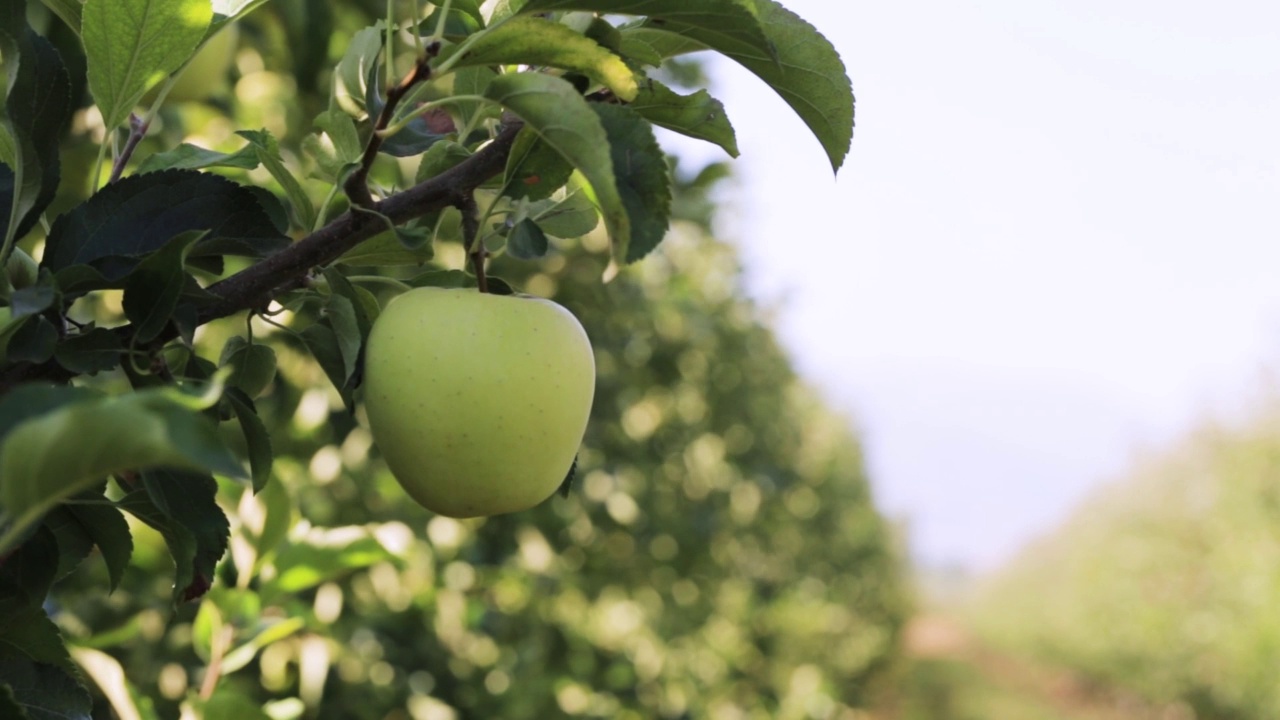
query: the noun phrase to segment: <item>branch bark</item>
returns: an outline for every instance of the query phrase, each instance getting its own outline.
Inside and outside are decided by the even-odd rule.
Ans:
[[[263,310],[278,293],[296,286],[313,268],[329,264],[354,247],[386,229],[385,221],[372,214],[348,211],[317,231],[257,263],[206,288],[208,292],[218,297],[217,301],[202,308],[198,315],[200,325],[248,309]],[[504,170],[512,144],[522,125],[515,121],[507,125],[492,142],[458,165],[424,182],[375,204],[372,209],[399,225],[432,212],[466,202],[476,188]],[[35,381],[64,382],[75,376],[52,360],[40,364],[22,363],[0,370],[0,396],[23,383]],[[131,325],[117,330],[127,348],[134,331]],[[165,342],[177,336],[172,327],[156,341]]]

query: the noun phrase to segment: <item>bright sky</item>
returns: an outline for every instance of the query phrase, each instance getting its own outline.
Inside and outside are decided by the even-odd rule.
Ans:
[[[993,567],[1031,537],[1052,527],[1093,487],[1122,473],[1136,450],[1164,445],[1207,414],[1225,415],[1246,404],[1264,387],[1259,374],[1280,356],[1280,6],[1275,0],[1226,0],[1212,5],[1186,0],[998,0],[986,3],[782,1],[826,33],[846,60],[859,102],[852,154],[836,183],[819,146],[780,100],[745,70],[717,66],[718,92],[738,130],[740,191],[725,230],[745,244],[754,288],[763,298],[783,298],[779,330],[805,372],[856,419],[864,438],[879,502],[891,515],[909,519],[913,554],[924,563]]]

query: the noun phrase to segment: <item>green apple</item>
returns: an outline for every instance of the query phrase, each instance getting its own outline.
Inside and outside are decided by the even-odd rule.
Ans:
[[[571,312],[548,300],[523,296],[501,296],[470,290],[418,288],[395,298],[378,317],[367,341],[364,369],[364,401],[372,435],[391,471],[410,496],[433,512],[457,518],[497,515],[532,508],[553,494],[567,476],[584,434],[594,394],[595,374],[593,352],[585,332]]]

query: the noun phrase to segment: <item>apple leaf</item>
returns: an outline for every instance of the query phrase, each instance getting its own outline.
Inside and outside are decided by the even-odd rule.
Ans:
[[[64,547],[69,543],[82,543],[87,547],[97,546],[106,564],[110,581],[110,589],[114,590],[118,585],[128,564],[133,548],[130,530],[119,509],[110,505],[100,490],[83,493],[75,498],[87,502],[63,505],[48,513],[45,524],[57,535],[59,550],[65,554]],[[59,575],[67,569],[59,567]]]
[[[433,244],[427,241],[414,248],[407,247],[396,232],[388,230],[361,243],[340,257],[336,262],[348,266],[383,266],[420,265],[431,260],[434,256]]]
[[[581,188],[570,184],[563,200],[550,199],[531,204],[528,215],[549,235],[560,238],[575,238],[583,236],[595,229],[599,221],[599,216],[595,207]]]
[[[235,133],[248,140],[255,151],[258,159],[268,170],[284,190],[303,228],[310,229],[315,225],[316,211],[310,199],[298,181],[283,163],[278,143],[272,135],[265,130],[254,131],[242,130]]]
[[[553,67],[580,72],[608,88],[616,95],[626,100],[634,99],[637,89],[634,74],[622,59],[596,42],[560,23],[536,17],[519,16],[485,31],[467,44],[457,46],[463,54],[454,58],[445,57],[441,61],[457,67],[520,64]]]
[[[181,233],[172,239],[159,250],[145,257],[130,274],[125,284],[122,306],[126,316],[136,327],[137,342],[146,343],[158,336],[164,329],[176,309],[183,290],[187,283],[186,258],[193,245],[205,236],[205,231],[193,230]]]
[[[757,19],[758,13],[755,0],[700,0],[693,2],[686,0],[528,0],[519,10],[523,13],[563,10],[576,10],[649,17],[649,22],[665,26],[669,23],[684,28],[694,28],[729,45],[755,48],[766,55],[771,55],[771,44]]]
[[[586,102],[569,83],[561,79],[538,73],[512,73],[496,77],[486,91],[486,95],[506,107],[522,119],[546,142],[578,169],[590,184],[617,253],[626,257],[630,240],[630,226],[627,210],[618,191],[609,145],[609,137],[591,105]]]
[[[184,64],[194,53],[205,37],[213,17],[211,3],[187,0],[86,0],[83,8],[82,35],[87,59],[89,88],[109,129],[118,128],[146,92]]]
[[[811,25],[773,0],[753,0],[758,8],[759,22],[769,40],[768,50],[755,43],[742,41],[700,26],[674,19],[658,24],[649,18],[642,26],[652,33],[672,33],[695,43],[686,45],[682,51],[697,50],[697,43],[717,51],[736,61],[761,78],[791,106],[823,146],[834,170],[839,169],[850,148],[854,122],[854,97],[844,64],[832,44]]]
[[[0,506],[10,519],[11,527],[0,540],[0,553],[7,549],[21,533],[52,507],[114,473],[160,466],[211,471],[234,477],[243,477],[243,470],[220,440],[213,422],[198,412],[213,405],[221,392],[221,384],[214,382],[198,397],[170,387],[143,390],[125,395],[86,399],[76,392],[75,400],[17,423],[0,442]],[[65,452],[68,447],[77,448],[75,453]]]
[[[24,603],[11,594],[0,597],[0,647],[6,652],[17,652],[35,662],[56,667],[68,673],[75,673],[76,669],[63,643],[59,630],[39,604]]]
[[[5,595],[15,595],[34,605],[41,605],[57,577],[60,556],[57,539],[52,530],[41,524],[12,552],[8,553],[4,565],[0,567],[0,591]]]
[[[34,661],[23,654],[0,648],[0,690],[8,689],[7,699],[0,699],[0,711],[17,706],[20,713],[13,718],[25,720],[91,720],[92,703],[89,694],[68,671],[53,665]],[[0,696],[7,694],[0,691]]]
[[[536,259],[545,256],[549,248],[548,240],[542,229],[531,219],[524,219],[515,225],[507,239],[507,251],[511,256],[519,259],[528,260]]]
[[[251,144],[233,153],[223,153],[207,149],[188,143],[182,143],[174,149],[154,154],[146,158],[137,169],[136,173],[141,174],[169,169],[180,169],[195,170],[219,167],[249,170],[256,168],[260,164],[256,150]]]
[[[8,163],[0,165],[0,241],[21,238],[36,224],[40,215],[54,199],[60,179],[59,138],[73,111],[70,76],[58,52],[48,41],[34,33],[26,24],[23,1],[5,0],[0,11],[0,56],[15,59],[7,65],[7,83],[4,87],[4,102],[0,104],[0,125],[8,139]]]
[[[227,341],[222,351],[219,364],[231,368],[231,373],[227,379],[227,387],[237,389],[250,398],[254,398],[262,393],[275,376],[277,364],[276,352],[269,346],[262,343],[252,343],[240,336],[234,336]]]
[[[726,114],[722,103],[709,95],[705,90],[699,90],[691,95],[680,95],[656,80],[646,79],[641,83],[636,99],[627,106],[652,123],[681,134],[713,143],[721,147],[732,157],[737,157],[739,153],[734,130]]]
[[[109,282],[125,278],[145,255],[158,251],[177,235],[192,230],[209,230],[208,234],[189,250],[192,257],[236,253],[259,258],[286,246],[290,240],[278,228],[254,191],[216,175],[190,170],[167,170],[128,177],[107,186],[83,203],[57,219],[50,231],[42,264],[62,277],[68,269],[86,264]]]
[[[253,402],[247,394],[237,388],[228,388],[227,397],[231,407],[237,418],[245,441],[251,471],[252,485],[254,493],[260,492],[270,480],[273,463],[273,454],[270,436],[265,424],[259,416]]]
[[[568,182],[574,169],[559,152],[539,136],[538,132],[525,127],[517,136],[509,153],[504,175],[502,194],[515,199],[541,200],[549,197]]]
[[[218,32],[226,25],[240,19],[259,7],[266,4],[269,0],[212,0],[213,17],[206,38]]]
[[[57,330],[45,316],[35,316],[30,318],[13,332],[6,349],[6,359],[10,362],[22,362],[43,363],[53,356],[58,339]]]
[[[195,540],[190,579],[185,576],[185,568],[180,568],[175,583],[175,591],[183,589],[178,596],[184,600],[190,600],[203,594],[210,587],[216,565],[226,551],[229,535],[229,520],[215,501],[217,484],[211,476],[204,473],[163,468],[142,472],[142,483],[151,502],[168,520],[170,527],[181,527]]]
[[[43,4],[63,20],[66,25],[78,35],[81,31],[83,0],[42,0]]]
[[[644,257],[661,242],[669,226],[671,198],[670,180],[665,156],[656,142],[650,124],[636,113],[623,106],[596,104],[591,106],[600,118],[608,136],[618,191],[630,220],[631,234],[630,243],[624,248],[615,247],[615,257],[626,262],[634,262]]]
[[[119,366],[122,356],[126,349],[116,333],[104,328],[92,328],[80,333],[69,335],[58,343],[54,351],[54,357],[61,366],[75,374],[94,374],[111,370]]]

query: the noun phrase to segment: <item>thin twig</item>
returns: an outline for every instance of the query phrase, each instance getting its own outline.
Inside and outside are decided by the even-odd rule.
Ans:
[[[113,183],[119,179],[137,147],[146,135],[149,129],[150,121],[144,121],[135,114],[131,113],[129,119],[130,133],[120,155],[114,161],[108,184]]]
[[[415,85],[430,79],[431,75],[430,61],[439,53],[440,43],[434,42],[428,45],[411,70],[402,78],[398,84],[388,90],[386,101],[375,123],[358,168],[350,174],[343,184],[343,188],[350,202],[358,207],[372,208],[375,202],[369,190],[367,182],[368,175],[384,140],[380,132],[388,127],[395,115],[396,109],[401,101]]]

